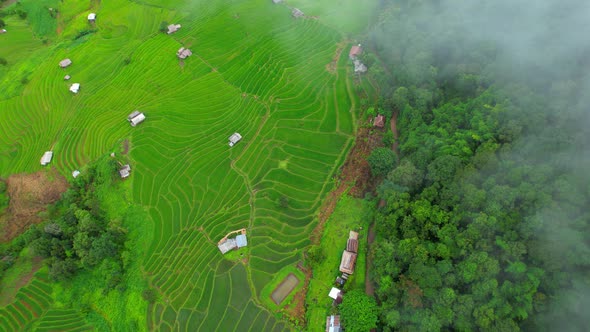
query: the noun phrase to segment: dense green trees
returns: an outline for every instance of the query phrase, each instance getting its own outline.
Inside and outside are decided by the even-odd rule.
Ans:
[[[390,148],[386,148],[380,147],[373,150],[367,159],[371,170],[371,174],[375,177],[379,177],[387,174],[395,165],[397,158],[394,152]]]
[[[117,162],[113,159],[107,159],[103,158],[94,166],[90,168],[74,180],[74,185],[64,194],[62,199],[50,210],[50,220],[32,230],[35,234],[31,244],[36,253],[48,259],[51,277],[56,280],[66,280],[75,275],[78,270],[82,269],[90,271],[95,271],[102,276],[105,283],[105,290],[110,290],[118,285],[123,274],[123,254],[126,237],[126,230],[121,227],[120,217],[116,213],[104,211],[105,199],[120,199],[115,189],[117,173]]]
[[[363,290],[357,289],[349,292],[343,297],[343,301],[339,306],[339,310],[343,326],[350,332],[367,332],[376,327],[377,325],[377,306],[375,300],[365,294]]]
[[[380,303],[379,321],[384,330],[467,330],[515,331],[521,329],[540,331],[553,330],[583,331],[590,321],[579,309],[590,302],[578,294],[590,295],[590,215],[586,206],[590,198],[590,179],[583,170],[590,169],[590,155],[587,145],[590,129],[587,108],[590,98],[583,88],[590,80],[587,73],[576,73],[576,63],[586,63],[588,48],[570,49],[573,53],[553,54],[538,51],[533,63],[522,62],[516,66],[512,46],[483,32],[462,29],[464,14],[476,15],[475,6],[464,6],[464,0],[447,9],[438,1],[385,1],[380,23],[370,37],[372,44],[390,75],[381,75],[381,106],[390,108],[398,114],[400,161],[386,176],[378,189],[379,198],[387,203],[377,211],[375,219],[378,236],[372,252],[373,274]],[[561,26],[567,15],[551,17],[551,26]],[[504,1],[488,5],[498,11]],[[550,67],[559,60],[561,70]],[[480,18],[468,17],[476,23]]]

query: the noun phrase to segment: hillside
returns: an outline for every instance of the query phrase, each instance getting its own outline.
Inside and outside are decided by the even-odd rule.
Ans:
[[[48,166],[66,177],[112,152],[132,165],[131,176],[123,182],[125,204],[136,207],[139,218],[125,225],[132,235],[126,289],[111,292],[104,297],[82,278],[66,284],[50,281],[46,266],[39,269],[9,304],[0,309],[0,330],[80,330],[91,328],[100,330],[275,331],[293,328],[263,305],[259,298],[260,292],[282,268],[296,265],[315,225],[317,212],[326,193],[333,188],[330,179],[343,161],[353,141],[357,104],[348,59],[338,53],[353,43],[349,35],[363,31],[372,9],[347,0],[345,9],[334,15],[335,0],[319,6],[310,1],[292,1],[306,12],[306,17],[294,19],[289,5],[259,0],[237,1],[89,1],[24,0],[5,9],[27,12],[25,20],[15,13],[4,17],[7,33],[1,35],[0,56],[9,62],[0,71],[0,177],[42,171],[39,160],[45,151],[53,150],[53,159]],[[249,242],[240,259],[225,259],[216,244],[227,232],[246,227]],[[136,109],[146,114],[146,121],[135,127],[130,126],[126,116]],[[159,31],[162,25],[180,23],[180,30],[169,35]],[[228,136],[238,131],[244,138],[232,148],[228,147]],[[140,295],[147,288],[155,291],[156,300],[150,305]],[[180,47],[190,48],[192,55],[181,62],[175,54]],[[77,95],[68,90],[72,82],[81,84]],[[345,16],[358,16],[354,24],[343,24]],[[68,57],[73,63],[62,69],[57,64]],[[96,22],[87,22],[88,13],[97,13]]]

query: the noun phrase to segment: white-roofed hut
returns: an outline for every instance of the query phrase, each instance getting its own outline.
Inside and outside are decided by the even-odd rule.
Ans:
[[[67,58],[65,59],[64,59],[59,62],[59,66],[62,68],[65,68],[71,65],[72,63],[71,59]]]
[[[144,114],[136,110],[130,114],[129,113],[128,120],[133,127],[137,126],[139,123],[143,122],[146,118]]]
[[[78,93],[80,88],[80,83],[73,83],[70,87],[70,89],[69,90],[74,93]]]
[[[229,146],[232,147],[238,142],[242,139],[242,138],[241,134],[237,133],[232,134],[229,138]]]
[[[49,164],[52,159],[53,153],[52,151],[46,151],[43,155],[41,159],[40,160],[40,164],[44,166],[48,164]]]

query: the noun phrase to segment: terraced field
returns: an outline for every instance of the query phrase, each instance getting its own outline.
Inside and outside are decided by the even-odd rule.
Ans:
[[[66,176],[102,155],[118,150],[124,140],[129,141],[133,171],[129,180],[130,198],[147,210],[146,228],[151,233],[142,252],[137,253],[142,259],[144,276],[160,295],[159,301],[148,309],[145,325],[138,328],[162,331],[276,331],[290,329],[288,324],[277,319],[256,297],[279,269],[297,262],[315,224],[315,216],[325,193],[332,188],[330,178],[343,160],[351,144],[354,127],[354,101],[346,56],[339,59],[336,73],[326,71],[344,34],[317,18],[292,19],[289,7],[264,0],[232,1],[105,1],[91,8],[98,13],[96,26],[88,26],[86,16],[90,9],[73,0],[63,0],[57,24],[59,32],[52,44],[31,51],[31,56],[18,59],[0,78],[6,84],[0,96],[0,176],[40,170],[39,159],[45,150],[54,150],[53,166]],[[61,307],[42,272],[20,291],[12,304],[0,309],[0,330],[83,330],[91,328],[78,308]],[[243,262],[224,260],[215,243],[229,231],[247,227],[249,247]],[[126,122],[126,116],[135,109],[143,110],[148,120],[134,128]],[[157,32],[163,21],[183,24],[181,30],[172,36]],[[174,53],[181,46],[189,47],[194,53],[181,64]],[[227,143],[228,136],[237,131],[245,138],[231,149]],[[74,64],[65,70],[58,67],[58,62],[68,56]],[[81,83],[81,91],[74,96],[67,88],[73,82]],[[71,40],[88,29],[97,31]],[[20,81],[23,75],[30,80],[23,87]],[[62,79],[66,73],[73,77],[68,83]]]

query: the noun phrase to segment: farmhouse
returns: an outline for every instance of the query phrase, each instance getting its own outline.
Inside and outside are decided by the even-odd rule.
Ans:
[[[66,58],[59,62],[59,66],[62,68],[65,68],[71,65],[72,63],[72,61],[68,58]]]
[[[358,233],[354,231],[349,231],[349,238],[347,242],[347,246],[343,253],[339,270],[345,274],[349,275],[354,273],[354,270],[357,257],[358,247]]]
[[[50,163],[51,159],[52,159],[53,153],[52,151],[46,151],[43,155],[41,159],[40,160],[40,164],[44,166]]]
[[[351,274],[355,273],[354,272],[357,255],[358,254],[354,253],[344,250],[339,270],[344,273]]]
[[[326,332],[339,332],[341,331],[340,320],[340,316],[338,315],[330,315],[332,316],[327,316],[326,323]]]
[[[88,21],[91,22],[95,22],[96,18],[96,13],[91,13],[89,14],[88,15]]]
[[[135,127],[138,124],[144,121],[146,117],[145,116],[144,114],[136,110],[137,111],[132,112],[128,117],[128,121],[130,122],[131,126]]]
[[[378,114],[374,119],[373,121],[373,125],[374,127],[383,128],[384,126],[385,119],[383,115]]]
[[[78,93],[80,88],[80,84],[78,83],[74,83],[70,86],[69,90],[74,93]]]
[[[120,173],[121,178],[125,178],[129,177],[131,169],[130,165],[129,164],[125,164],[119,171],[119,175]]]
[[[349,238],[347,242],[347,244],[346,251],[354,253],[357,253],[358,251],[358,240],[356,239]]]
[[[367,72],[368,68],[360,61],[361,60],[355,59],[353,63],[354,65],[354,72],[357,73],[363,73]]]
[[[179,24],[170,24],[172,25],[168,25],[167,30],[168,28],[167,34],[171,34],[177,31],[181,28],[181,25]]]
[[[297,8],[293,8],[292,11],[292,15],[295,19],[296,18],[304,17],[304,13],[300,10]]]
[[[218,242],[218,247],[223,255],[231,250],[242,248],[247,246],[246,229],[241,229],[239,230],[233,231],[229,233],[223,238]],[[234,238],[230,238],[228,237],[234,233],[240,233]]]
[[[192,55],[192,52],[188,49],[184,49],[186,48],[182,47],[177,51],[177,55],[179,59],[184,59]]]
[[[349,58],[352,60],[354,60],[362,53],[362,49],[361,44],[359,44],[351,47],[349,54]]]
[[[235,132],[237,133],[232,134],[229,138],[229,146],[232,147],[243,138],[242,137],[239,133]]]

